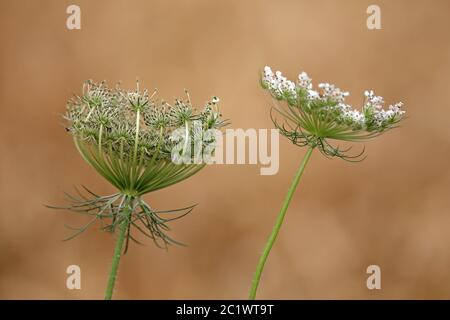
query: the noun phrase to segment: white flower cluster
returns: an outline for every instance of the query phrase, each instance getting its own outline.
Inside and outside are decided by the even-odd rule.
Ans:
[[[341,112],[339,119],[345,123],[352,125],[355,128],[360,129],[364,128],[366,120],[364,114],[348,105],[341,103],[337,105],[339,106],[338,107]]]
[[[263,81],[276,98],[281,99],[284,97],[291,97],[295,99],[297,96],[296,91],[296,87],[295,83],[291,81],[284,77],[280,71],[273,73],[270,67],[266,66],[264,69]]]
[[[290,104],[304,109],[306,112],[311,111],[308,105],[321,105],[320,112],[327,110],[334,113],[334,121],[348,125],[354,130],[381,131],[391,126],[401,120],[405,112],[401,108],[403,104],[399,103],[389,106],[388,110],[383,109],[384,101],[382,97],[374,95],[373,90],[365,91],[366,100],[362,112],[355,109],[350,105],[346,104],[345,100],[349,93],[338,88],[334,84],[322,83],[318,85],[319,91],[313,90],[312,80],[305,72],[301,72],[296,83],[284,77],[280,71],[273,72],[271,68],[267,66],[263,70],[262,83],[263,87],[269,90],[274,97],[279,100],[285,100]],[[301,99],[301,97],[306,97],[306,101]]]
[[[322,96],[338,102],[343,103],[345,99],[349,94],[348,92],[341,91],[340,89],[335,87],[335,85],[327,83],[321,83],[317,86],[324,92],[322,92]]]
[[[372,90],[367,90],[364,94],[366,98],[365,103],[363,108],[365,116],[367,119],[366,124],[368,128],[377,128],[386,126],[386,124],[394,123],[397,119],[401,119],[406,111],[402,110],[403,104],[401,101],[393,105],[389,105],[388,110],[383,109],[384,100],[381,96],[376,96]]]

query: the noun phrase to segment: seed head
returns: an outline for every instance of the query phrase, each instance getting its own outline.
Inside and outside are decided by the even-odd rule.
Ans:
[[[178,174],[161,177],[156,173],[150,174],[157,166],[171,166],[171,153],[176,144],[170,138],[171,134],[180,127],[187,130],[188,135],[198,135],[198,129],[194,130],[193,124],[194,120],[201,122],[200,130],[218,129],[225,124],[218,111],[218,97],[213,97],[206,105],[205,109],[198,113],[191,103],[188,92],[186,100],[176,99],[173,106],[166,102],[156,98],[156,90],[150,96],[147,89],[140,90],[138,81],[135,89],[127,91],[122,89],[119,85],[110,90],[104,81],[98,84],[88,80],[83,87],[83,92],[81,96],[76,96],[69,100],[65,117],[68,122],[68,131],[73,135],[79,151],[88,162],[108,180],[125,193],[142,194],[174,183],[189,176],[199,170],[200,165],[189,167],[185,170],[177,170]],[[170,172],[167,168],[166,173]]]

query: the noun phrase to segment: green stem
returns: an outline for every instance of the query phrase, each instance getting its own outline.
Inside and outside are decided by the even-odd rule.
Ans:
[[[119,233],[117,238],[110,272],[107,286],[105,294],[105,300],[111,300],[113,293],[114,286],[116,278],[120,260],[122,253],[122,248],[127,232],[130,221],[132,211],[131,207],[132,207],[133,198],[126,196],[122,213],[124,215],[119,223]]]
[[[271,234],[266,244],[262,254],[260,258],[255,272],[249,296],[249,299],[254,300],[256,296],[256,294],[264,266],[282,225],[283,221],[291,200],[299,182],[301,177],[310,158],[314,147],[310,146],[307,151],[305,155],[301,164],[296,173],[293,181],[289,189],[285,199],[282,207],[276,221]]]

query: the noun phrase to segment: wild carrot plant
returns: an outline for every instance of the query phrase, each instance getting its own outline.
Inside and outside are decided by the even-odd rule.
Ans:
[[[84,187],[84,192],[77,191],[77,196],[66,194],[71,204],[66,207],[52,207],[67,209],[90,217],[88,223],[74,232],[67,240],[75,237],[100,220],[102,230],[117,234],[117,238],[110,272],[104,299],[111,299],[121,256],[126,252],[130,241],[138,242],[134,233],[140,233],[152,239],[158,247],[165,248],[172,244],[180,244],[167,234],[169,222],[184,216],[192,210],[194,206],[171,210],[155,210],[142,198],[146,194],[173,185],[190,177],[206,166],[201,157],[204,152],[213,150],[216,142],[213,134],[207,139],[197,139],[203,132],[220,128],[225,124],[221,117],[218,107],[219,99],[215,97],[208,102],[200,113],[194,108],[186,90],[186,99],[178,99],[172,104],[156,98],[156,90],[151,94],[146,90],[140,90],[138,82],[134,90],[127,91],[118,86],[109,89],[105,82],[97,83],[89,81],[84,84],[82,95],[74,97],[68,101],[65,118],[68,122],[67,131],[72,134],[75,146],[84,160],[118,190],[116,194],[101,196]],[[192,153],[194,146],[197,154]],[[198,148],[199,140],[202,145]]]
[[[318,85],[318,90],[314,90],[311,79],[305,72],[300,73],[296,82],[290,81],[278,71],[274,73],[270,67],[265,67],[261,79],[261,86],[269,92],[275,102],[271,112],[271,118],[276,128],[295,145],[302,147],[308,147],[306,153],[295,175],[282,206],[272,231],[258,263],[251,287],[249,298],[255,299],[262,272],[267,259],[279,232],[289,205],[307,164],[314,150],[317,150],[325,156],[330,158],[335,157],[350,161],[359,161],[364,159],[364,148],[357,154],[350,154],[350,148],[342,148],[335,144],[337,141],[354,142],[360,142],[376,137],[390,129],[395,128],[404,117],[405,111],[402,110],[403,103],[398,103],[389,106],[387,110],[383,109],[383,98],[375,95],[373,91],[369,90],[364,93],[365,98],[361,111],[357,110],[345,103],[345,98],[350,94],[329,83],[322,83]]]

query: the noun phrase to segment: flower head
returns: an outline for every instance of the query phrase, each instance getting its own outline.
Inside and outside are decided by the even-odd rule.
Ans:
[[[176,99],[173,105],[165,101],[155,99],[156,91],[149,95],[148,90],[140,91],[138,82],[136,89],[128,91],[122,89],[118,86],[111,90],[104,82],[97,84],[89,80],[85,85],[82,96],[76,96],[69,101],[65,117],[68,121],[68,131],[73,134],[78,149],[86,161],[122,192],[135,195],[139,195],[165,187],[188,177],[202,168],[203,164],[184,165],[183,170],[169,169],[175,166],[171,160],[171,152],[174,147],[174,143],[170,138],[172,132],[181,127],[186,129],[189,136],[193,131],[193,121],[200,121],[203,130],[220,128],[224,123],[218,110],[218,98],[214,97],[208,102],[204,111],[198,113],[192,105],[188,94],[186,99]]]
[[[120,191],[112,196],[99,196],[87,189],[89,199],[83,194],[79,193],[80,197],[68,196],[72,206],[62,208],[93,216],[93,220],[67,239],[77,236],[96,220],[111,219],[102,229],[113,232],[118,226],[122,226],[121,234],[126,236],[126,250],[129,239],[134,240],[130,230],[135,229],[154,240],[157,245],[165,247],[169,244],[178,243],[165,233],[169,228],[166,223],[185,215],[191,211],[194,206],[173,210],[155,211],[140,197],[145,194],[174,184],[190,177],[204,167],[205,163],[190,160],[208,151],[207,157],[214,151],[216,140],[211,138],[208,130],[220,128],[226,124],[222,119],[218,106],[219,99],[215,97],[208,101],[203,111],[196,111],[186,91],[186,99],[176,99],[173,105],[156,98],[156,90],[151,94],[145,89],[141,91],[137,82],[136,89],[127,91],[118,85],[112,89],[107,86],[105,82],[97,83],[88,80],[84,85],[82,95],[74,97],[68,101],[65,118],[68,122],[68,130],[73,136],[76,147],[84,159],[99,173]],[[187,160],[181,163],[173,161],[175,156]],[[165,218],[160,214],[172,214],[172,218]]]
[[[284,102],[283,106],[279,104],[273,108],[285,119],[281,125],[272,115],[273,122],[283,135],[289,138],[293,143],[302,146],[307,145],[318,147],[321,152],[328,156],[337,156],[347,160],[355,156],[348,156],[345,150],[332,146],[328,140],[361,141],[374,137],[396,126],[403,118],[405,113],[402,102],[389,106],[387,110],[383,109],[384,101],[382,97],[376,96],[372,90],[365,91],[365,101],[361,111],[355,109],[344,101],[350,94],[332,84],[326,83],[320,83],[317,90],[314,90],[311,79],[305,72],[301,72],[296,83],[289,80],[278,71],[274,73],[270,67],[266,66],[263,71],[261,81],[263,88],[267,90],[276,101]],[[356,156],[361,157],[362,153]]]

